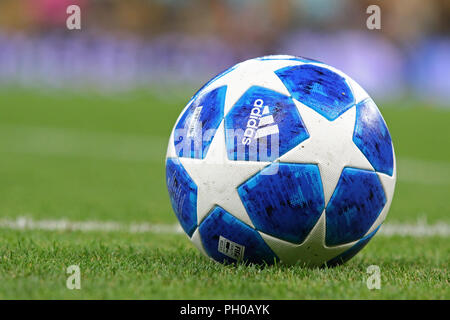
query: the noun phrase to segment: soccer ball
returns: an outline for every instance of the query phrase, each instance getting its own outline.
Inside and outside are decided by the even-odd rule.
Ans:
[[[365,91],[353,80],[342,72],[321,62],[294,56],[277,55],[256,58],[239,63],[210,80],[190,100],[178,119],[170,137],[166,159],[166,180],[172,207],[183,229],[193,243],[204,255],[220,262],[267,263],[303,264],[309,266],[335,265],[345,262],[363,248],[379,229],[387,214],[392,200],[396,178],[395,156],[389,132],[377,106]]]

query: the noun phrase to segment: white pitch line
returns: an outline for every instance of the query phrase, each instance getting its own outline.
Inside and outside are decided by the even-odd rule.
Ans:
[[[448,237],[450,236],[450,224],[443,222],[438,222],[434,224],[430,225],[423,223],[419,222],[415,224],[392,224],[387,223],[382,226],[379,233],[384,236],[401,236],[424,237],[429,237],[433,236]]]
[[[98,232],[115,232],[119,231],[133,233],[182,233],[183,231],[179,224],[160,224],[138,223],[125,224],[125,223],[110,221],[70,221],[66,219],[53,220],[49,219],[41,220],[36,220],[26,217],[19,217],[15,219],[10,219],[6,218],[0,219],[0,229],[23,230],[35,230],[58,231],[78,231],[89,232],[93,231]]]
[[[109,221],[70,221],[66,219],[54,220],[49,219],[41,220],[37,220],[27,217],[19,217],[14,219],[10,219],[6,218],[0,219],[0,229],[21,230],[69,231],[96,232],[116,232],[143,233],[183,234],[183,231],[179,224],[164,224],[134,223],[128,224],[119,222]],[[413,224],[393,223],[386,223],[380,228],[379,235],[388,237],[393,236],[409,236],[418,238],[435,236],[442,237],[450,237],[450,224],[443,222],[438,222],[434,224],[427,224],[425,220],[420,220]]]

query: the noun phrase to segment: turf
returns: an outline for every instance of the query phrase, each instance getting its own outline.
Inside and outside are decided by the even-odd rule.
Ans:
[[[269,267],[247,266],[224,266],[207,260],[188,244],[185,236],[137,234],[81,234],[77,232],[55,233],[37,231],[25,233],[16,231],[2,232],[2,253],[0,298],[60,298],[177,299],[189,298],[210,299],[295,299],[384,298],[426,298],[450,298],[448,290],[449,282],[447,270],[448,260],[442,249],[447,245],[448,239],[434,238],[423,240],[396,237],[374,239],[373,243],[349,264],[330,269],[308,269],[299,267],[273,266]],[[81,290],[69,290],[65,288],[67,266],[78,262],[81,270]],[[372,264],[380,265],[382,286],[380,290],[368,290],[366,284],[368,276],[365,269]],[[386,250],[393,242],[395,246],[390,250]]]
[[[309,269],[298,266],[221,266],[202,257],[183,235],[115,232],[61,232],[0,229],[0,298],[153,298],[248,299],[252,298],[293,299],[315,298],[324,299],[353,298],[384,299],[399,298],[450,299],[448,264],[450,249],[448,238],[442,237],[417,238],[376,236],[363,251],[345,265],[330,269]],[[106,95],[90,93],[43,92],[12,89],[0,91],[0,218],[29,217],[35,219],[58,219],[161,223],[175,223],[165,186],[164,158],[167,141],[171,129],[189,94],[165,95],[140,92]],[[387,222],[412,223],[425,217],[428,223],[441,222],[449,223],[450,166],[449,133],[450,112],[427,105],[405,102],[382,104],[381,108],[392,135],[398,161],[398,184]],[[66,278],[65,267],[79,263],[82,274],[82,290],[68,290],[65,285]],[[367,267],[372,264],[380,265],[382,284],[381,290],[368,290],[365,284]]]

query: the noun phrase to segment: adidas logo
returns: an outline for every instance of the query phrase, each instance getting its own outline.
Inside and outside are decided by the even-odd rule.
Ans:
[[[278,125],[274,124],[274,120],[272,115],[270,114],[269,107],[264,105],[264,101],[261,99],[257,99],[254,103],[253,107],[250,112],[249,120],[248,120],[246,128],[244,132],[244,137],[242,140],[242,145],[249,145],[252,141],[252,139],[257,139],[274,134],[279,133]]]

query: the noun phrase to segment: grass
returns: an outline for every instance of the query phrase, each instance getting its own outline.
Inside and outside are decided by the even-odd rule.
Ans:
[[[89,298],[236,299],[332,299],[345,298],[384,299],[450,299],[448,264],[450,255],[449,238],[439,237],[418,238],[376,236],[363,251],[345,265],[330,269],[308,269],[297,266],[224,266],[204,259],[183,235],[113,232],[80,232],[20,231],[0,229],[0,299],[28,298],[55,299]],[[27,216],[34,219],[67,219],[77,221],[89,220],[129,222],[175,223],[176,219],[170,207],[164,176],[164,155],[170,130],[187,99],[179,95],[169,98],[141,92],[109,96],[95,94],[47,93],[14,89],[0,92],[0,219]],[[408,106],[382,105],[382,111],[392,134],[398,161],[398,184],[387,222],[412,223],[424,216],[429,223],[441,221],[449,224],[450,164],[450,151],[447,147],[450,112],[422,105]],[[68,290],[65,285],[67,266],[80,264],[82,276],[82,290]],[[373,263],[381,267],[382,290],[368,290],[365,284],[367,277],[366,268]]]
[[[281,265],[268,267],[248,266],[224,266],[204,259],[187,241],[185,236],[113,233],[88,233],[70,232],[60,233],[36,231],[31,232],[3,231],[2,236],[1,280],[0,298],[25,298],[142,299],[181,299],[185,298],[214,299],[299,299],[379,298],[392,299],[397,298],[414,299],[449,298],[448,257],[441,249],[447,246],[448,238],[428,238],[424,240],[400,237],[374,239],[368,248],[346,265],[330,269],[308,269],[297,266],[286,267]],[[81,290],[69,290],[65,288],[67,266],[79,263],[81,271]],[[375,263],[381,267],[382,290],[368,290],[366,286],[368,266]]]

